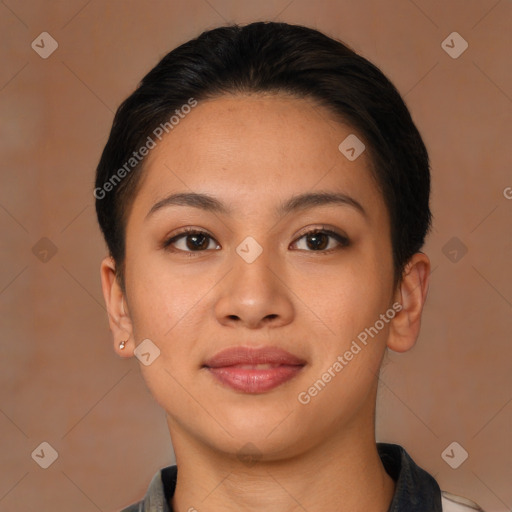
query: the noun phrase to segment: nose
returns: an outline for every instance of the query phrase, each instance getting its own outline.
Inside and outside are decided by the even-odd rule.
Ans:
[[[285,280],[285,273],[276,260],[268,251],[263,250],[259,257],[250,263],[246,261],[235,252],[232,269],[222,281],[217,301],[215,305],[215,315],[221,324],[229,326],[243,326],[250,329],[284,326],[292,321],[294,314],[293,294]]]

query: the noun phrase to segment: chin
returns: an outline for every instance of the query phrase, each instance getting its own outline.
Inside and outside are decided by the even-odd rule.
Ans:
[[[230,415],[225,424],[229,434],[224,434],[222,438],[218,438],[220,448],[224,451],[237,454],[240,449],[250,451],[254,449],[267,460],[276,460],[285,456],[292,456],[301,447],[312,440],[313,436],[304,422],[297,424],[300,419],[298,415],[284,409],[267,413],[262,408],[246,413],[237,411]]]

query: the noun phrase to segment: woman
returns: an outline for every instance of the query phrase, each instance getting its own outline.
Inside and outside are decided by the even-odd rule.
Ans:
[[[375,408],[379,370],[387,349],[403,353],[416,343],[429,282],[430,259],[420,251],[431,224],[429,158],[423,142],[398,91],[376,67],[343,44],[307,27],[259,22],[242,27],[228,26],[208,31],[167,54],[119,108],[97,170],[95,194],[98,220],[111,254],[101,262],[101,280],[116,351],[122,357],[138,357],[147,387],[165,411],[177,463],[156,473],[143,500],[124,511],[376,511],[430,512],[480,509],[473,502],[442,492],[434,478],[416,465],[402,447],[375,441]]]

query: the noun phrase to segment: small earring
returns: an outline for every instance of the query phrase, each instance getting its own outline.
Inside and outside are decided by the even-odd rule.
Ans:
[[[125,341],[121,341],[119,344],[119,349],[122,350],[125,348],[125,345],[128,340],[123,340]]]

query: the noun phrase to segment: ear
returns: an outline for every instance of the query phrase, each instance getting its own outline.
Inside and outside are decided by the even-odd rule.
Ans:
[[[398,352],[405,352],[413,347],[419,335],[421,320],[421,316],[428,290],[430,271],[430,260],[424,253],[418,252],[413,255],[406,266],[403,274],[401,283],[397,287],[395,294],[395,302],[399,302],[402,308],[391,321],[387,345],[392,350]]]
[[[101,281],[103,294],[107,309],[109,320],[110,329],[113,335],[114,349],[117,354],[122,357],[132,357],[135,347],[135,343],[133,337],[133,332],[132,323],[123,293],[116,278],[115,263],[112,257],[108,256],[103,259],[100,267]],[[124,349],[120,349],[119,345],[121,341],[126,341]]]

